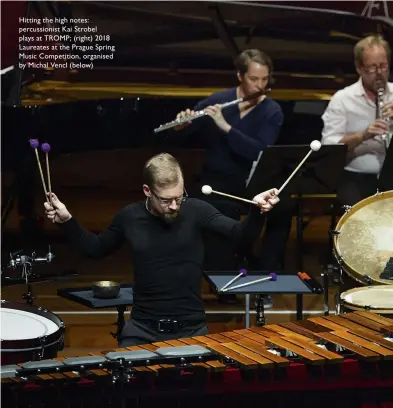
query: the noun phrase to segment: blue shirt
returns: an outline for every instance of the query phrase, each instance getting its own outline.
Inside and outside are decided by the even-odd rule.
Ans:
[[[189,134],[198,131],[206,142],[207,147],[202,178],[202,182],[208,184],[214,184],[215,188],[219,188],[228,193],[241,193],[246,188],[245,184],[252,166],[253,161],[257,160],[259,152],[267,146],[276,144],[284,118],[281,108],[278,103],[269,98],[265,98],[262,102],[257,105],[247,114],[241,118],[238,104],[222,109],[223,116],[232,129],[227,133],[223,132],[209,116],[194,120],[190,126],[182,132]],[[211,95],[197,104],[193,110],[201,110],[208,106],[232,101],[237,99],[236,88],[231,88]]]

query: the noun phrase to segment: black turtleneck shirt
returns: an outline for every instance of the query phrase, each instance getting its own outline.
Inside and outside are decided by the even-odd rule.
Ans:
[[[101,258],[113,252],[126,242],[130,248],[134,274],[134,302],[131,315],[135,319],[160,319],[164,318],[196,320],[204,319],[205,315],[201,292],[204,252],[203,231],[207,229],[220,233],[238,242],[246,237],[255,238],[262,228],[264,217],[256,206],[252,206],[248,216],[241,221],[236,221],[223,215],[212,206],[202,200],[189,198],[182,203],[178,217],[173,223],[168,224],[147,210],[144,201],[126,206],[116,214],[108,228],[98,235],[88,231],[80,225],[74,217],[64,223],[59,225],[73,245],[86,255],[95,258]]]

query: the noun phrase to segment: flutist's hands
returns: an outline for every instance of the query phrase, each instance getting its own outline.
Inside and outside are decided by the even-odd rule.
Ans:
[[[59,223],[63,223],[71,219],[72,217],[64,204],[58,199],[56,195],[52,193],[48,193],[48,197],[50,194],[52,205],[47,202],[44,203],[45,211],[47,218],[54,222]]]
[[[187,110],[179,112],[176,117],[177,120],[182,120],[187,117],[194,117],[196,113],[195,111],[188,109]],[[190,124],[192,123],[190,122],[185,122],[173,128],[173,129],[177,131],[183,129]]]
[[[256,195],[253,199],[259,206],[261,210],[261,213],[267,212],[271,210],[280,200],[278,196],[279,193],[277,189],[274,188]]]
[[[227,133],[231,130],[231,126],[226,121],[222,114],[222,110],[221,105],[217,104],[213,105],[204,108],[204,112],[213,119],[217,126],[222,130]],[[195,116],[196,112],[192,110],[188,109],[177,114],[176,119],[178,120],[182,120],[187,117],[191,118]],[[192,122],[186,122],[174,127],[174,130],[181,130]]]
[[[222,114],[222,110],[221,105],[217,104],[215,105],[209,106],[204,109],[204,110],[215,122],[218,127],[226,133],[227,133],[231,130],[231,126],[229,125],[225,119]]]

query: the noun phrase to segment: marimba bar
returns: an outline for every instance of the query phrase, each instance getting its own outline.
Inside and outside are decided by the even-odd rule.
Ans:
[[[54,383],[59,390],[61,385],[71,383],[77,387],[89,380],[91,388],[100,390],[100,405],[117,398],[135,398],[142,395],[151,403],[159,403],[162,396],[181,390],[183,395],[189,395],[188,406],[196,401],[193,396],[196,388],[208,399],[203,402],[204,408],[214,401],[207,396],[221,395],[229,406],[241,396],[251,398],[263,395],[265,403],[270,398],[275,402],[289,393],[298,393],[299,399],[318,391],[318,399],[313,401],[320,407],[334,396],[336,391],[340,393],[340,401],[334,401],[334,406],[345,406],[344,390],[348,390],[348,398],[360,398],[367,391],[368,400],[375,392],[379,399],[393,390],[393,320],[370,312],[359,311],[336,316],[313,317],[306,320],[250,328],[124,348],[72,358],[60,358],[38,362],[22,363],[12,367],[2,367],[2,388],[15,397],[19,390],[25,391],[32,383],[44,392]],[[122,391],[113,392],[120,385]],[[42,394],[35,389],[35,396]],[[33,406],[30,397],[28,406]],[[102,391],[106,396],[103,400]]]

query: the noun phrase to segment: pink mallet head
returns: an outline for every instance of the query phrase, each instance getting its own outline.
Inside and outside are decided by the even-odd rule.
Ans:
[[[29,142],[30,146],[34,149],[36,149],[39,145],[39,143],[38,139],[30,139]]]
[[[277,277],[276,273],[272,272],[274,273],[270,273],[269,275],[272,281],[276,281],[277,279]]]
[[[246,276],[247,275],[247,271],[245,269],[241,269],[239,272],[239,274],[243,275],[241,276]]]
[[[43,143],[41,146],[41,150],[45,153],[47,153],[51,150],[51,146],[47,143]]]

